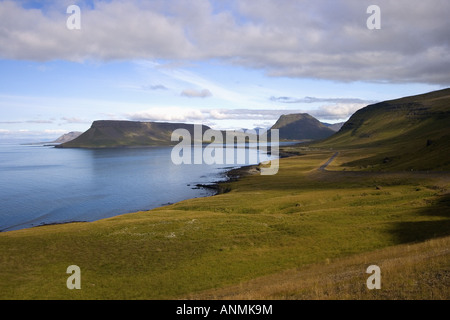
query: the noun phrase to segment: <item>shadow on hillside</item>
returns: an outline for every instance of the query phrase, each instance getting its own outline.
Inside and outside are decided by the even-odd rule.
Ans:
[[[419,212],[419,215],[425,217],[439,217],[444,218],[443,220],[410,222],[402,222],[396,223],[391,231],[397,243],[399,244],[415,242],[419,242],[434,238],[446,236],[450,235],[450,194],[440,195],[433,205],[426,209]]]

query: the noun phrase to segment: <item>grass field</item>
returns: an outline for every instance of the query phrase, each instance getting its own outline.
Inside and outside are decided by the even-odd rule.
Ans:
[[[449,274],[450,198],[449,193],[450,177],[449,173],[405,172],[381,172],[344,171],[339,165],[357,160],[357,154],[343,150],[324,172],[317,169],[334,154],[334,150],[310,150],[294,147],[292,151],[302,155],[281,159],[279,174],[272,176],[251,175],[222,187],[228,192],[211,197],[193,199],[150,211],[134,213],[94,222],[57,225],[0,233],[0,299],[169,299],[207,297],[273,298],[278,299],[318,298],[355,299],[363,298],[386,299],[449,299]],[[365,283],[368,275],[363,272],[371,264],[380,265],[382,274],[382,289],[368,292]],[[77,264],[81,270],[81,290],[68,290],[66,268]]]
[[[384,299],[448,300],[449,296],[450,272],[449,256],[450,246],[450,236],[426,241],[422,243],[398,245],[351,256],[309,265],[304,267],[287,270],[223,288],[215,289],[189,295],[185,298],[192,299],[274,300],[274,299],[293,300],[356,299],[361,300]],[[367,290],[366,281],[371,274],[366,273],[367,267],[373,264],[379,265],[381,272],[381,290]]]

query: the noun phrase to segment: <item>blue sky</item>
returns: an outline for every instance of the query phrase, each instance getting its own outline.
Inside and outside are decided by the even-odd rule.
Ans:
[[[368,1],[317,1],[285,0],[282,7],[277,1],[174,0],[170,1],[0,1],[0,129],[0,139],[23,138],[36,140],[56,137],[68,131],[86,131],[94,120],[107,119],[203,123],[219,129],[266,127],[272,125],[281,114],[307,112],[323,121],[331,123],[344,121],[358,109],[374,102],[422,93],[447,87],[450,83],[449,39],[446,33],[450,26],[445,12],[450,12],[449,2],[434,0],[427,2],[398,1],[394,4],[381,0],[381,30],[368,30],[366,25]],[[81,30],[68,30],[66,9],[72,3],[81,7]]]

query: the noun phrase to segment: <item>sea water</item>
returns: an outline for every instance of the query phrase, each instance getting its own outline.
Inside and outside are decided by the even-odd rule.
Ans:
[[[150,209],[191,198],[208,196],[214,194],[214,190],[196,187],[200,184],[209,184],[225,180],[227,171],[231,168],[230,164],[212,165],[203,164],[175,165],[171,160],[172,147],[122,148],[100,149],[59,149],[51,146],[35,145],[0,144],[0,231],[9,231],[48,224],[63,223],[78,221],[93,221],[122,214]],[[246,152],[260,152],[255,149],[249,148]],[[266,154],[264,160],[271,159]],[[258,160],[264,158],[259,155]]]

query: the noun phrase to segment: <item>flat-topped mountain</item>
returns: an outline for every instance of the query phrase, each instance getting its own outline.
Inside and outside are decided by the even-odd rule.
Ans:
[[[298,114],[294,114],[282,115],[278,120],[272,127],[271,129],[279,129],[280,139],[287,140],[314,140],[323,139],[329,137],[336,132],[329,128],[318,120],[310,115],[305,113],[300,113]]]
[[[101,120],[94,122],[88,130],[72,141],[59,145],[60,148],[101,148],[110,147],[133,146],[147,146],[166,145],[175,144],[171,140],[172,132],[177,129],[186,129],[193,137],[194,133],[194,124],[174,123],[144,122],[130,121]],[[202,126],[202,133],[210,128],[206,126]]]
[[[100,148],[142,146],[153,146],[176,145],[179,141],[171,141],[173,131],[180,129],[187,130],[190,136],[184,137],[182,139],[191,139],[191,142],[208,143],[214,142],[219,143],[220,135],[224,144],[227,140],[227,133],[232,133],[232,135],[241,141],[246,138],[251,138],[253,142],[258,138],[254,133],[239,131],[226,131],[214,130],[205,125],[200,125],[181,123],[149,122],[128,121],[122,120],[100,120],[94,122],[88,130],[75,139],[57,146],[59,148]],[[204,136],[207,130],[212,136]],[[195,126],[202,129],[195,132]]]

